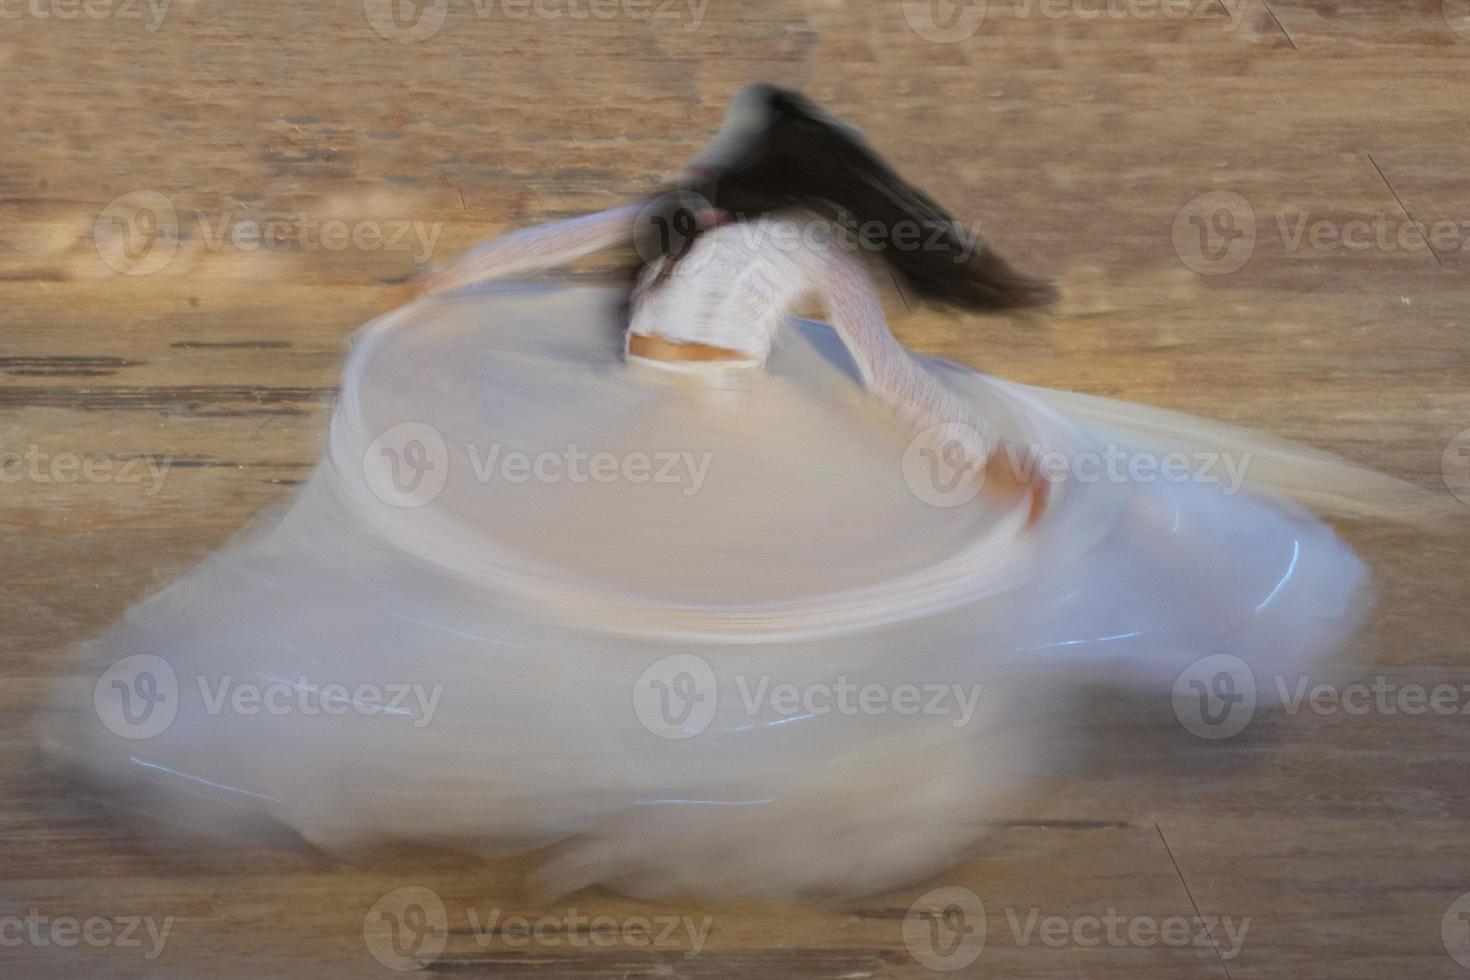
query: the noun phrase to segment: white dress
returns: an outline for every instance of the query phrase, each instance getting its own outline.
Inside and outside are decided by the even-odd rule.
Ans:
[[[1290,445],[1177,415],[1006,383],[955,364],[912,356],[894,341],[860,263],[833,247],[772,245],[785,218],[709,230],[672,269],[656,264],[634,292],[630,333],[735,352],[719,363],[661,363],[627,355],[617,342],[618,290],[519,285],[459,288],[545,268],[628,238],[636,208],[518,233],[478,249],[436,280],[438,294],[370,323],[354,339],[324,461],[286,513],[262,521],[89,646],[85,680],[61,692],[45,733],[51,749],[107,780],[218,825],[224,813],[270,815],[328,848],[413,837],[495,852],[549,846],[542,875],[558,891],[601,881],[634,894],[710,896],[873,891],[940,869],[1063,750],[1052,723],[1085,686],[1103,683],[1201,696],[1202,725],[1246,688],[1268,700],[1273,674],[1298,672],[1332,653],[1363,619],[1365,567],[1333,532],[1281,492],[1326,509],[1401,511],[1405,487]],[[985,492],[977,464],[999,451],[1043,456],[1059,467],[1042,496]],[[1139,462],[1212,452],[1246,461],[1245,488],[1230,486],[1229,470],[1147,479]],[[834,326],[789,316],[797,302],[822,298]]]

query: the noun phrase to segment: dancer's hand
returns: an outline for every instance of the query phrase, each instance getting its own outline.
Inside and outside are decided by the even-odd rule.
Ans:
[[[1018,504],[1024,502],[1028,509],[1025,528],[1036,526],[1050,498],[1050,483],[1042,473],[1039,466],[1033,465],[1029,473],[1018,473],[1013,461],[1021,457],[1006,451],[1005,447],[997,447],[989,456],[975,478],[983,482],[982,492],[997,503],[1014,502]]]

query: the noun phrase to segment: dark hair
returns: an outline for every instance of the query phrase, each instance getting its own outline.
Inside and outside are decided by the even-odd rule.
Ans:
[[[955,218],[925,193],[902,178],[855,129],[831,117],[798,93],[760,84],[737,94],[721,132],[709,148],[696,159],[693,175],[665,200],[671,214],[665,220],[687,233],[665,238],[651,250],[676,261],[698,233],[687,211],[691,201],[729,213],[733,220],[747,220],[772,213],[805,210],[864,240],[862,246],[882,258],[903,286],[919,298],[970,310],[999,310],[1043,305],[1056,299],[1052,285],[1019,272],[981,240],[962,236]],[[907,231],[918,230],[915,242]]]

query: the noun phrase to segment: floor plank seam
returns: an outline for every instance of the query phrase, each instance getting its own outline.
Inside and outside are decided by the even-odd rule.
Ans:
[[[1197,920],[1202,923],[1206,921],[1201,912],[1197,903],[1167,840],[1159,823],[1155,820],[1153,825],[1161,841],[1190,902]],[[1233,980],[1226,962],[1212,932],[1210,938],[1211,947],[1215,952],[1227,980]]]

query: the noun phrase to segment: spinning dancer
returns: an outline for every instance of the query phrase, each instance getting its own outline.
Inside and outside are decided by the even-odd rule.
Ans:
[[[84,703],[63,701],[47,743],[96,774],[183,809],[272,815],[326,848],[413,837],[490,851],[550,847],[541,875],[560,891],[600,881],[638,895],[870,892],[941,869],[1069,751],[1057,724],[1089,684],[1168,692],[1200,657],[1218,657],[1269,699],[1269,676],[1304,670],[1336,651],[1364,618],[1366,568],[1303,504],[1341,513],[1413,516],[1421,498],[1408,486],[1290,444],[1157,409],[1021,386],[906,351],[889,332],[870,274],[889,274],[914,298],[976,311],[1034,306],[1052,295],[983,246],[970,250],[950,216],[886,165],[859,135],[792,94],[760,86],[738,96],[724,128],[675,189],[648,202],[511,234],[474,249],[426,282],[426,297],[367,325],[354,340],[324,460],[287,513],[240,537],[92,644]],[[1244,489],[1203,482],[1055,479],[1036,460],[1095,460],[1118,448],[1133,454],[1216,451],[1248,464]],[[631,289],[495,284],[632,242],[640,257]],[[219,696],[240,681],[285,687],[316,709],[245,715]],[[793,316],[805,301],[819,302],[831,326]],[[911,711],[907,690],[935,692]],[[386,705],[372,693],[419,692]]]

